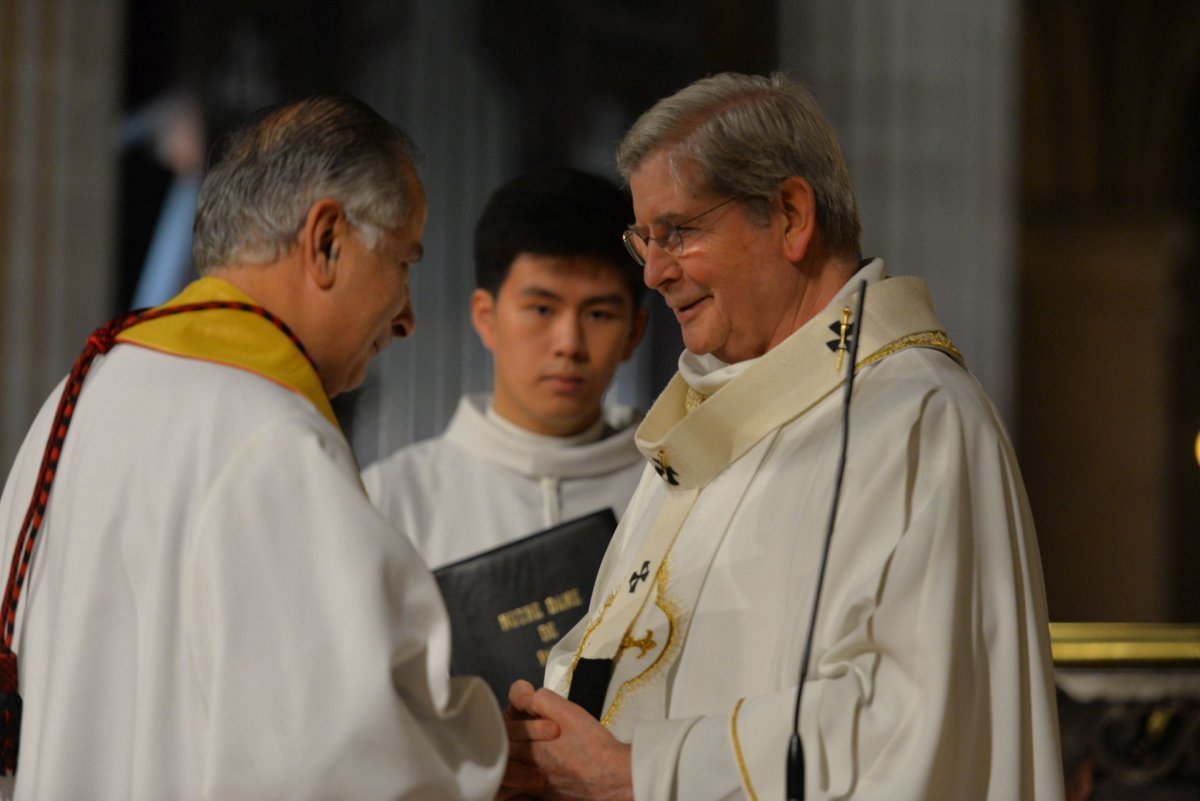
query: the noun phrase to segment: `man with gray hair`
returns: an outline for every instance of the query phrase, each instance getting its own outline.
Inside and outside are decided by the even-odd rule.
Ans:
[[[1012,449],[995,411],[934,316],[927,287],[916,278],[887,278],[881,259],[861,259],[857,207],[837,141],[810,94],[785,78],[723,74],[696,82],[645,112],[619,146],[618,166],[632,188],[635,219],[624,240],[679,322],[686,347],[677,373],[637,431],[637,445],[651,464],[622,520],[595,584],[590,613],[551,652],[543,690],[518,681],[510,691],[510,758],[504,793],[542,798],[676,799],[800,798],[1058,801],[1062,791],[1045,601],[1033,525]]]
[[[326,95],[282,106],[233,134],[201,190],[193,248],[202,277],[161,308],[123,315],[94,334],[69,377],[38,415],[9,476],[0,505],[0,531],[10,564],[0,649],[1,752],[10,794],[19,799],[491,798],[500,779],[505,749],[499,709],[481,680],[448,678],[449,625],[436,585],[409,542],[375,511],[359,483],[357,465],[330,407],[330,398],[361,383],[369,360],[393,339],[413,332],[408,272],[421,256],[427,203],[416,171],[417,149],[404,133],[353,98]]]

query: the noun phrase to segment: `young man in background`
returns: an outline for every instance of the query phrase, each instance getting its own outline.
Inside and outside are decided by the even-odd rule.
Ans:
[[[520,176],[501,187],[490,200],[477,225],[475,238],[476,288],[471,297],[471,320],[494,363],[492,395],[464,395],[444,435],[408,446],[366,469],[363,477],[370,496],[387,518],[410,536],[433,569],[606,507],[621,515],[646,464],[632,441],[639,416],[631,409],[602,403],[618,365],[631,356],[643,333],[646,315],[640,304],[644,291],[640,270],[622,245],[621,234],[633,214],[628,196],[605,179],[568,168],[545,168]]]

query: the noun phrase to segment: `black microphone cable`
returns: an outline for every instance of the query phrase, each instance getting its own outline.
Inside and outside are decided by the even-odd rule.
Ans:
[[[834,526],[838,509],[848,447],[851,399],[859,344],[863,326],[863,312],[867,284],[865,280],[860,283],[858,300],[849,349],[849,361],[844,389],[840,453],[837,468],[832,503],[818,570],[805,646],[802,658],[793,722],[787,757],[786,798],[790,801],[803,801],[805,794],[805,760],[799,731],[801,702],[804,684],[807,676],[818,610]]]

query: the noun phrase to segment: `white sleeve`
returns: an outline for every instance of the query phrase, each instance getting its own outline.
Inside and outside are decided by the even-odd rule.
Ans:
[[[376,462],[361,471],[361,480],[371,502],[378,508],[382,508],[383,489],[382,484],[382,466],[381,462]]]
[[[507,746],[499,711],[486,686],[477,679],[449,679],[449,623],[434,581],[407,539],[390,527],[363,495],[351,460],[335,434],[284,421],[245,445],[208,491],[187,565],[183,625],[189,627],[190,658],[206,707],[204,798],[491,799],[502,775]]]

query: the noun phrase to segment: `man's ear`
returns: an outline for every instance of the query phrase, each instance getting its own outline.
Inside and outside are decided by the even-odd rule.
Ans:
[[[470,301],[471,320],[474,328],[482,343],[490,351],[494,351],[495,298],[491,292],[482,288],[478,288],[473,291]]]
[[[783,237],[784,254],[790,262],[797,263],[802,260],[815,236],[816,230],[815,212],[816,208],[815,196],[811,186],[806,179],[796,176],[786,178],[782,183],[779,195],[785,222]]]
[[[644,336],[647,319],[647,312],[645,308],[639,305],[635,312],[632,326],[626,348],[622,356],[621,361],[625,361],[629,359]]]
[[[343,238],[349,230],[341,204],[331,198],[318,199],[310,208],[298,237],[306,274],[321,289],[329,289],[335,281],[338,258]]]

